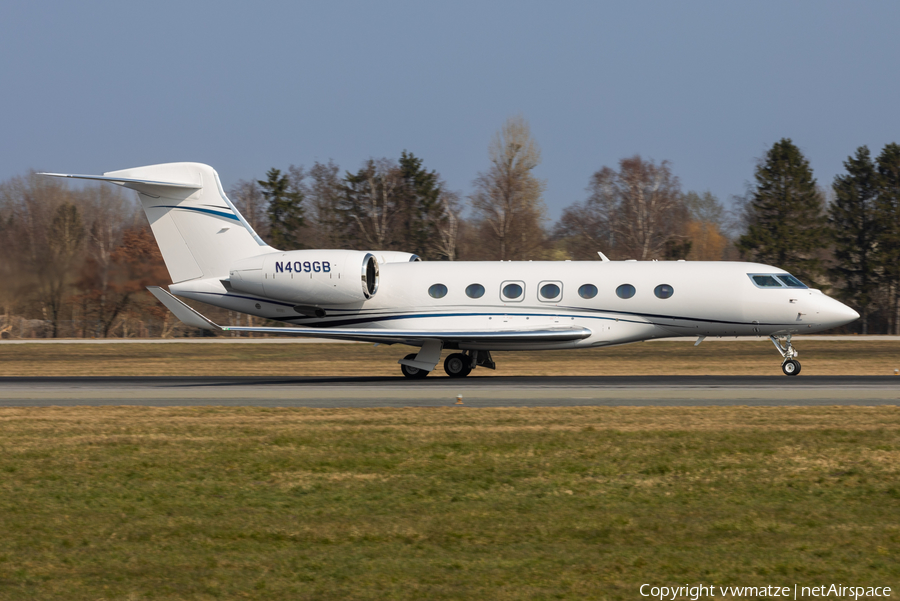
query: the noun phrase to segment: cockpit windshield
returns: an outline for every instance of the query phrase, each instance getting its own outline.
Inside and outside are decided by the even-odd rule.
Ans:
[[[750,275],[751,278],[757,287],[774,287],[779,288],[783,286],[774,276],[768,275]]]
[[[799,280],[793,276],[789,274],[778,274],[777,278],[783,282],[787,287],[792,288],[806,288],[808,287]]]
[[[748,274],[754,285],[760,288],[800,288],[805,289],[808,287],[799,280],[790,274],[780,273],[778,274]]]

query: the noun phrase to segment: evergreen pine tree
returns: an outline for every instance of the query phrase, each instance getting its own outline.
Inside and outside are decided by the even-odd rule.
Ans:
[[[882,228],[878,240],[878,259],[884,281],[888,288],[889,306],[889,320],[892,326],[891,331],[895,334],[900,333],[900,144],[891,143],[886,145],[877,160],[877,185],[876,218]]]
[[[283,250],[290,250],[303,248],[300,238],[304,222],[302,202],[304,198],[303,192],[291,186],[290,180],[286,174],[282,174],[278,169],[272,168],[267,173],[267,180],[257,180],[268,203],[267,213],[270,224],[269,242],[276,248]]]
[[[404,150],[399,161],[400,171],[404,186],[403,200],[405,205],[402,210],[401,226],[404,230],[398,237],[404,244],[406,250],[427,259],[433,259],[429,242],[435,234],[435,222],[438,217],[441,186],[439,175],[434,171],[428,171],[422,167],[423,160]]]
[[[748,230],[738,241],[737,246],[743,257],[785,269],[811,285],[817,281],[822,268],[815,253],[825,246],[824,232],[823,202],[808,162],[791,140],[786,138],[773,145],[755,171],[755,185],[748,208]]]
[[[832,276],[841,281],[840,297],[859,311],[861,315],[862,334],[867,334],[869,308],[878,285],[877,261],[878,239],[880,235],[881,223],[876,214],[877,181],[876,170],[868,148],[862,145],[844,164],[847,174],[836,176],[833,185],[835,200],[830,206],[828,212],[828,222],[834,244],[835,263],[830,270]]]

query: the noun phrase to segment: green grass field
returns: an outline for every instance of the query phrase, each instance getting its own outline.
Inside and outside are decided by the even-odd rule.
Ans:
[[[622,408],[484,409],[454,408],[355,410],[180,408],[0,408],[0,599],[47,599],[639,599],[640,584],[780,585],[834,583],[893,586],[896,597],[900,576],[900,411],[897,407],[787,408]]]
[[[224,344],[0,344],[0,376],[145,375],[400,376],[397,360],[416,349],[401,345],[374,347],[368,344]],[[709,340],[697,347],[686,341],[667,341],[640,343],[618,347],[562,351],[498,352],[494,354],[498,370],[476,369],[470,377],[512,375],[781,375],[781,358],[767,339],[738,341]],[[803,340],[796,342],[803,368],[801,375],[889,375],[900,368],[900,341],[849,340],[839,341]],[[430,377],[445,375],[439,365],[437,372]]]

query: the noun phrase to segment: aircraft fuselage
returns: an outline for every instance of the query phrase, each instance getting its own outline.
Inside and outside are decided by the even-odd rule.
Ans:
[[[328,277],[330,272],[312,271],[287,274],[273,264],[267,278],[289,278],[299,294],[288,300],[226,289],[220,280],[187,281],[170,286],[172,293],[232,310],[302,326],[321,328],[384,328],[414,330],[516,330],[557,326],[584,327],[593,333],[585,339],[565,342],[492,344],[460,343],[461,350],[508,350],[592,347],[677,336],[764,336],[818,332],[854,320],[857,313],[813,288],[776,286],[759,286],[750,276],[787,274],[782,269],[757,263],[664,261],[655,262],[619,261],[557,262],[413,262],[381,264],[377,292],[365,301],[317,306],[325,316],[304,315],[295,310],[296,300],[315,277]]]

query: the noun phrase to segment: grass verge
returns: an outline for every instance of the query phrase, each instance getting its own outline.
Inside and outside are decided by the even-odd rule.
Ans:
[[[637,599],[640,584],[778,585],[836,583],[897,587],[900,578],[900,411],[897,407],[765,408],[610,408],[452,409],[61,408],[0,410],[0,599]]]

